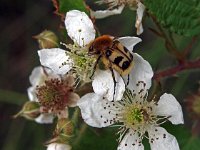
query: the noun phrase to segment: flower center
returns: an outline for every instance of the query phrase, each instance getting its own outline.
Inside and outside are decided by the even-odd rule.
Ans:
[[[126,126],[126,128],[130,128],[134,130],[136,130],[145,129],[148,125],[149,124],[156,124],[157,120],[157,116],[155,115],[153,111],[155,104],[153,101],[150,102],[146,100],[147,96],[147,94],[144,89],[145,85],[143,82],[138,82],[137,86],[139,88],[136,93],[127,89],[126,90],[125,92],[121,103],[123,110],[120,116],[121,116],[120,122],[123,122],[124,126]]]
[[[126,105],[125,110],[123,114],[124,122],[128,128],[134,128],[144,125],[148,122],[151,117],[150,116],[151,111],[148,110],[141,105],[137,104],[132,104],[127,106]]]
[[[143,122],[143,115],[140,109],[138,108],[129,108],[127,113],[126,120],[128,123],[133,123],[131,124],[140,123],[142,120]]]
[[[47,112],[55,112],[59,111],[64,110],[67,105],[68,101],[69,101],[68,98],[69,93],[73,91],[73,87],[70,87],[64,84],[64,82],[56,78],[54,79],[46,80],[44,85],[40,86],[39,85],[36,89],[36,95],[41,106],[43,106],[44,110],[42,111]]]
[[[96,59],[96,58],[92,56],[88,56],[88,50],[85,48],[80,47],[76,45],[73,45],[69,44],[65,46],[69,49],[70,49],[70,53],[69,51],[66,52],[70,57],[73,61],[74,65],[73,64],[74,69],[81,81],[88,82],[92,81],[91,80],[90,78],[94,70],[94,66]]]

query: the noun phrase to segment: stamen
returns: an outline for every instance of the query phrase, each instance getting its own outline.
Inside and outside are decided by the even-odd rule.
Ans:
[[[55,79],[46,80],[44,85],[40,86],[39,85],[36,89],[36,95],[38,99],[41,106],[43,107],[43,111],[46,112],[55,112],[64,110],[67,105],[69,101],[69,96],[70,92],[73,92],[73,87],[69,86],[70,85],[65,85],[63,81],[59,79],[55,78]]]
[[[120,124],[114,125],[111,127],[120,127],[118,132],[119,136],[118,141],[120,142],[128,131],[132,131],[133,133],[138,135],[138,137],[137,141],[132,144],[133,147],[136,143],[137,144],[141,147],[141,142],[144,137],[146,137],[150,142],[154,142],[153,139],[148,139],[150,138],[144,134],[149,130],[149,126],[158,126],[162,124],[168,120],[170,116],[158,116],[155,113],[156,102],[154,100],[150,101],[147,101],[148,91],[147,93],[146,85],[143,81],[139,81],[136,85],[138,89],[136,91],[132,91],[128,89],[125,90],[122,100],[117,102],[107,102],[105,106],[105,108],[108,114],[112,116],[116,114],[116,121],[123,124]],[[108,107],[112,105],[113,107]]]
[[[89,57],[87,48],[78,46],[79,45],[73,44],[75,45],[69,44],[65,44],[66,48],[70,50],[68,51],[66,51],[66,55],[70,56],[70,57],[73,61],[73,68],[72,70],[77,74],[77,78],[78,78],[82,81],[86,82],[90,82],[91,81],[90,77],[92,74],[94,66],[96,59],[94,56],[90,56]]]

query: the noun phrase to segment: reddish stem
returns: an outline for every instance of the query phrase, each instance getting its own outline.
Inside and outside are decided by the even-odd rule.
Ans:
[[[198,59],[194,61],[185,61],[182,63],[177,65],[177,66],[161,71],[155,73],[153,79],[158,81],[162,78],[164,78],[170,76],[175,75],[175,74],[185,70],[195,69],[200,68],[200,59]]]
[[[65,14],[59,12],[59,1],[57,0],[52,0],[54,6],[56,10],[53,12],[57,15],[60,16],[62,21],[64,21],[65,15]]]
[[[193,46],[197,40],[197,36],[194,36],[191,41],[184,50],[183,53],[184,53],[184,57],[187,57],[191,50]]]

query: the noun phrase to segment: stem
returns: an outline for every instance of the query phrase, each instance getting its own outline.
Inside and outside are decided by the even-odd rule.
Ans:
[[[171,42],[174,46],[176,49],[176,44],[174,39],[173,36],[172,32],[168,31],[169,38],[171,41]]]
[[[53,12],[57,15],[60,16],[62,21],[64,21],[65,15],[64,14],[59,12],[59,1],[57,0],[52,0],[52,2],[56,10]]]
[[[161,71],[158,72],[154,74],[154,75],[153,79],[158,81],[162,78],[163,78],[174,75],[177,73],[182,72],[180,71],[195,69],[200,68],[200,59],[198,59],[194,61],[186,61],[182,63],[177,65],[177,66]]]
[[[191,41],[184,50],[183,53],[184,57],[186,58],[189,54],[193,46],[197,40],[197,36],[194,36]]]
[[[151,14],[149,12],[149,16],[150,16],[157,27],[159,31],[159,33],[157,30],[157,35],[161,35],[159,36],[162,37],[165,41],[165,45],[169,53],[170,53],[175,56],[179,63],[183,63],[184,62],[184,58],[183,54],[179,52],[176,48],[175,43],[173,39],[172,35],[169,35],[169,39],[167,35],[160,25],[157,21],[155,17]],[[154,32],[155,34],[155,31]]]

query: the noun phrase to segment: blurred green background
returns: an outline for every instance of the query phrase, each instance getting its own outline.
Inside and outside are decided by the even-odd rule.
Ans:
[[[46,141],[50,138],[55,125],[41,125],[31,121],[28,121],[23,118],[12,119],[12,115],[16,114],[20,110],[23,103],[28,100],[26,90],[30,85],[28,78],[33,68],[39,64],[39,60],[37,55],[38,45],[37,41],[32,38],[32,36],[36,35],[46,29],[54,31],[59,37],[62,42],[66,41],[64,37],[61,33],[63,24],[59,16],[53,13],[55,10],[51,1],[49,0],[42,0],[38,1],[32,0],[23,1],[1,0],[0,5],[0,91],[0,150],[42,150],[46,149],[43,144]],[[199,148],[200,144],[200,140],[196,138],[190,137],[190,130],[192,125],[192,121],[189,117],[191,113],[186,111],[186,107],[184,101],[189,94],[197,90],[199,86],[200,74],[200,70],[198,70],[181,72],[176,76],[161,80],[162,88],[165,92],[172,93],[179,101],[183,107],[185,123],[184,128],[181,126],[174,126],[170,124],[166,125],[168,131],[176,136],[182,149],[195,150]],[[164,44],[164,40],[159,38],[151,32],[148,28],[156,28],[151,20],[145,15],[144,22],[144,33],[140,36],[144,41],[135,47],[135,51],[144,57],[152,66],[154,71],[170,67],[176,65],[174,57],[167,52]],[[107,150],[116,149],[117,145],[116,138],[119,136],[115,135],[117,129],[112,128],[102,129],[95,129],[88,127],[82,135],[81,139],[74,145],[74,150]],[[101,34],[109,34],[115,36],[132,36],[136,33],[134,28],[135,18],[135,12],[128,9],[125,9],[121,15],[112,16],[101,20],[96,20],[96,24]],[[177,35],[174,35],[177,46],[180,51],[185,48],[192,37],[181,37]],[[200,58],[200,44],[199,37],[194,45],[190,55],[190,59]],[[91,0],[87,2],[92,7]]]

